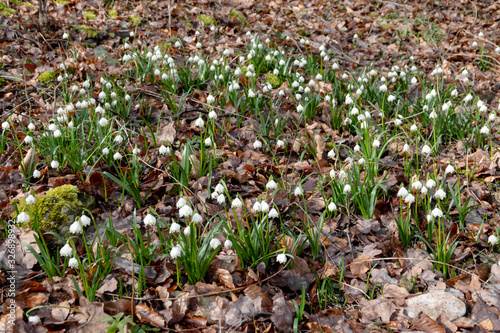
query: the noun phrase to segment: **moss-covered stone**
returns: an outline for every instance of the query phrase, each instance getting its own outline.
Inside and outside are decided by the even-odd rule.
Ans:
[[[42,233],[51,232],[55,232],[64,237],[68,235],[69,231],[69,227],[75,220],[75,218],[81,215],[84,208],[91,209],[95,202],[94,198],[78,191],[76,187],[72,185],[64,185],[48,190],[45,195],[36,196],[36,203],[33,205],[27,205],[25,199],[21,199],[18,203],[17,207],[19,212],[26,211],[30,217],[30,221],[26,224],[32,229],[35,215],[38,216],[38,224],[39,228]],[[12,218],[17,219],[17,214],[14,213]]]
[[[281,85],[281,81],[277,76],[272,73],[267,73],[265,76],[267,82],[271,84],[273,88],[277,88]]]
[[[83,18],[87,20],[94,20],[96,16],[96,14],[95,13],[91,11],[88,11],[84,13]]]
[[[210,16],[205,14],[201,14],[198,16],[198,20],[205,26],[217,25],[217,20],[216,20]]]
[[[235,18],[242,22],[242,24],[240,25],[245,26],[248,22],[246,16],[240,11],[236,10],[232,10],[229,16],[231,20],[232,19]]]
[[[65,0],[54,0],[58,3],[64,5],[68,5],[69,3],[69,1]]]
[[[142,20],[138,15],[134,14],[135,15],[130,15],[129,17],[129,21],[131,22],[134,27],[140,25],[142,21]]]
[[[104,38],[108,36],[113,37],[114,37],[114,33],[109,33],[104,31],[100,31],[85,25],[74,25],[73,28],[75,32],[82,32],[86,33],[87,37],[86,36],[87,39],[100,38]]]
[[[0,16],[7,16],[11,15],[15,13],[15,10],[11,8],[8,7],[4,2],[0,2]]]
[[[36,7],[32,4],[27,2],[21,2],[20,5],[22,6],[26,6],[31,8],[35,8]]]
[[[116,19],[118,16],[118,11],[117,13],[116,9],[111,9],[108,11],[108,15],[113,19]]]
[[[41,74],[38,78],[38,82],[43,83],[45,83],[54,80],[56,76],[54,71],[50,70],[52,71],[47,71]]]

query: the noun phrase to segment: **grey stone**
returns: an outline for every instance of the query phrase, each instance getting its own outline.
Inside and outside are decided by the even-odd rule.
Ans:
[[[426,314],[434,320],[436,320],[443,312],[447,315],[450,321],[463,316],[466,314],[466,304],[450,293],[441,291],[439,292],[433,292],[406,299],[406,312],[410,318],[415,318],[421,313]]]

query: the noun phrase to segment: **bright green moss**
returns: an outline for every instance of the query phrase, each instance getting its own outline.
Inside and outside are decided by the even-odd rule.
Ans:
[[[36,197],[36,203],[27,207],[25,199],[20,200],[18,204],[18,212],[26,211],[31,218],[27,225],[31,228],[33,227],[33,218],[35,214],[39,217],[38,225],[41,232],[50,232],[67,233],[70,224],[74,221],[76,217],[80,215],[84,206],[79,199],[79,191],[74,185],[64,185],[49,190],[46,194],[42,195]],[[18,219],[15,213],[13,218]]]
[[[204,27],[205,26],[217,25],[217,20],[216,20],[210,16],[205,14],[201,14],[198,16],[198,20],[203,23]]]
[[[231,20],[232,19],[235,18],[242,22],[241,23],[238,27],[243,28],[248,22],[246,16],[240,11],[236,10],[232,10],[229,16]]]
[[[137,15],[131,15],[130,14],[129,19],[134,27],[139,25],[141,23],[142,19]]]
[[[56,76],[54,71],[47,71],[43,73],[38,77],[38,81],[41,83],[45,83],[54,80]]]
[[[117,13],[116,9],[111,9],[108,11],[108,15],[113,19],[116,19],[118,16],[118,11]]]
[[[84,13],[83,18],[87,20],[94,20],[96,16],[96,14],[95,13],[91,11],[88,11]]]
[[[0,16],[7,16],[11,15],[15,13],[15,10],[11,8],[8,7],[4,2],[0,2]]]
[[[271,84],[273,88],[276,88],[280,86],[281,85],[281,81],[280,80],[277,76],[272,73],[267,73],[265,76],[267,82]]]

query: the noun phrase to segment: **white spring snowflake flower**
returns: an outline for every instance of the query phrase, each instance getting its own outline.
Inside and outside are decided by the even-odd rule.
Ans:
[[[191,221],[194,223],[201,223],[203,220],[202,216],[198,213],[196,213],[192,216]]]
[[[490,130],[486,125],[484,126],[480,129],[480,133],[486,135],[488,135],[490,132]]]
[[[285,146],[285,142],[282,140],[278,140],[276,144],[277,148],[283,148]]]
[[[41,176],[41,172],[38,170],[34,170],[33,175],[34,178],[40,178]]]
[[[431,152],[431,148],[427,145],[424,145],[422,149],[422,153],[427,155],[428,154]]]
[[[407,204],[411,204],[411,203],[415,202],[415,197],[411,194],[410,193],[406,195],[404,199],[404,200]]]
[[[183,232],[185,236],[189,236],[190,234],[190,228],[189,226],[187,227],[183,230]]]
[[[429,188],[434,188],[436,186],[436,182],[432,179],[428,179],[426,183],[426,187]]]
[[[423,184],[419,181],[416,181],[412,183],[411,186],[412,190],[417,190],[417,191],[422,188]]]
[[[68,263],[68,267],[70,268],[77,269],[79,267],[79,263],[77,259],[73,257],[69,259]],[[31,316],[30,317],[31,319]]]
[[[396,100],[396,97],[393,95],[389,95],[387,100],[389,101],[387,102],[392,102]]]
[[[331,202],[330,202],[328,206],[328,209],[330,212],[338,210],[337,209],[337,207],[335,203]]]
[[[422,187],[420,191],[423,195],[425,195],[429,192],[428,191],[427,187],[423,186]]]
[[[217,119],[217,114],[216,112],[212,110],[213,111],[210,111],[208,115],[209,119]]]
[[[79,221],[75,221],[70,225],[69,232],[72,234],[81,234],[83,230],[81,225]]]
[[[215,250],[216,249],[220,246],[221,246],[221,242],[216,238],[213,238],[210,242],[210,244],[211,248]]]
[[[106,147],[102,149],[103,156],[104,155],[108,155],[110,151],[109,148]]]
[[[60,249],[60,256],[63,257],[67,257],[72,256],[73,252],[73,250],[71,246],[67,243]]]
[[[179,210],[179,216],[182,217],[187,217],[192,215],[193,214],[193,210],[190,206],[186,205]]]
[[[183,197],[181,197],[176,203],[176,208],[179,209],[185,206],[187,203],[186,199]]]
[[[26,212],[22,212],[18,214],[17,219],[17,223],[26,223],[30,221],[30,217]]]
[[[223,184],[219,183],[220,184],[217,184],[215,188],[215,192],[219,193],[219,194],[224,192],[225,188]]]
[[[226,248],[230,248],[234,245],[233,244],[229,239],[226,239],[224,243],[224,247]]]
[[[281,264],[285,264],[287,260],[287,256],[285,254],[281,253],[279,254],[278,254],[276,258],[277,262]]]
[[[443,217],[443,212],[438,208],[436,208],[432,210],[431,215],[431,216],[436,218],[436,217],[438,218]]]
[[[211,147],[212,143],[212,141],[210,137],[209,137],[204,140],[204,144],[208,147]]]
[[[364,158],[360,158],[358,161],[359,166],[360,165],[362,165],[366,164],[366,160]]]
[[[83,215],[81,216],[80,216],[79,220],[82,226],[85,227],[90,225],[91,224],[91,220],[90,217],[86,216],[87,215]]]
[[[446,197],[446,193],[443,189],[439,189],[435,192],[434,197],[441,200],[442,200]]]
[[[275,218],[279,217],[279,212],[274,208],[273,208],[269,211],[268,216],[270,218]]]
[[[455,168],[450,164],[446,167],[445,171],[445,175],[450,173],[451,174],[455,173]]]
[[[347,183],[344,187],[343,192],[345,194],[350,193],[352,189],[350,185],[348,184]]]
[[[379,89],[380,92],[386,92],[387,90],[387,86],[384,84],[380,86]]]
[[[403,152],[406,153],[410,152],[410,146],[407,144],[406,143],[403,147]]]
[[[302,187],[299,185],[295,188],[294,193],[294,195],[297,196],[302,196],[304,192],[303,191]]]
[[[31,205],[35,204],[36,203],[36,199],[31,193],[26,199],[26,204]]]
[[[261,207],[261,211],[265,213],[268,212],[269,212],[270,207],[269,206],[267,202],[265,201],[263,201],[260,203]]]
[[[238,208],[242,207],[242,203],[240,199],[238,198],[236,198],[232,201],[231,206],[233,208]]]
[[[226,199],[225,195],[223,194],[219,194],[217,197],[217,202],[220,204],[224,204]]]
[[[171,249],[170,256],[174,259],[175,259],[181,256],[183,252],[181,247],[180,245],[176,245]]]
[[[253,148],[256,149],[261,149],[262,147],[262,142],[258,140],[256,140],[253,144]]]
[[[156,224],[156,218],[151,214],[147,214],[147,215],[144,219],[144,225],[147,226],[152,226]]]
[[[121,160],[123,156],[118,152],[117,152],[113,155],[113,159],[116,160]]]
[[[371,145],[375,148],[378,148],[380,145],[380,141],[376,139],[372,142],[374,143]]]
[[[499,241],[499,238],[495,235],[493,234],[489,236],[487,242],[492,246],[496,245]]]
[[[397,197],[403,197],[403,198],[407,196],[408,194],[408,192],[405,187],[401,187],[398,192],[397,195]]]
[[[334,159],[336,156],[336,154],[334,150],[333,149],[328,152],[328,157],[332,159]]]
[[[173,222],[170,227],[169,230],[170,233],[175,233],[179,231],[180,231],[181,227],[178,223],[174,222]]]
[[[161,147],[160,145],[159,152],[162,155],[166,155],[170,153],[170,148],[163,145]]]
[[[53,160],[50,165],[52,165],[50,166],[54,169],[57,169],[59,166],[60,165],[58,161],[54,160]]]
[[[277,188],[277,184],[274,180],[270,180],[266,185],[266,189],[271,190],[275,190]]]
[[[258,212],[262,211],[262,207],[260,202],[256,201],[253,206],[253,210],[256,212]]]

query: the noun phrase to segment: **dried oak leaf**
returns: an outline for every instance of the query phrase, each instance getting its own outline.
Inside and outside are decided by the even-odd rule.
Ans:
[[[135,306],[135,312],[137,316],[141,322],[149,324],[155,327],[162,328],[166,328],[166,323],[164,318],[146,304],[144,303]]]
[[[58,322],[64,322],[68,316],[70,312],[70,305],[68,301],[62,301],[58,306],[58,307],[53,308],[51,312],[51,315],[54,320]]]
[[[286,301],[284,297],[282,292],[281,292],[273,297],[273,313],[271,317],[271,320],[279,331],[286,332],[291,332],[292,330],[293,321],[295,316],[295,308],[294,304],[290,301]]]
[[[351,273],[356,276],[366,273],[371,268],[372,262],[372,257],[369,255],[361,255],[355,259],[354,260],[351,264],[350,267]]]
[[[157,136],[157,140],[158,142],[173,143],[176,136],[176,131],[174,127],[174,122],[165,122],[160,125],[160,129]]]
[[[446,330],[442,327],[435,321],[425,314],[422,314],[416,318],[414,318],[412,322],[413,326],[419,330],[429,333],[446,333]]]
[[[79,325],[70,327],[68,332],[88,333],[101,332],[105,332],[110,323],[105,322],[98,320],[106,317],[110,317],[103,311],[104,303],[90,302],[84,297],[80,297],[79,301],[80,305],[78,309],[81,311],[76,313],[72,319],[77,321]]]
[[[235,289],[235,285],[234,285],[232,276],[231,275],[227,270],[220,268],[217,269],[217,274],[221,283],[228,288],[233,289]]]

